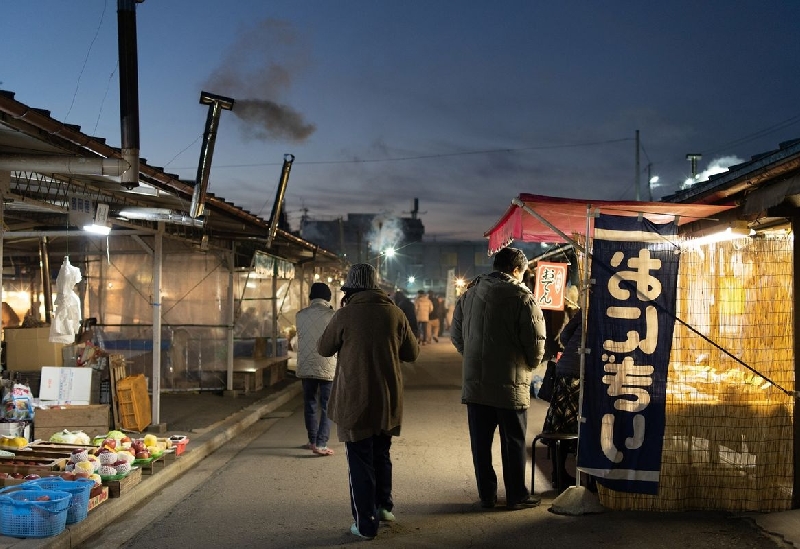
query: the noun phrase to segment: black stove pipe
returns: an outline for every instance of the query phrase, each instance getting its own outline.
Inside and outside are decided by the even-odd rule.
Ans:
[[[139,123],[138,70],[136,16],[136,4],[145,0],[118,0],[118,48],[120,92],[121,146],[122,158],[130,164],[130,168],[121,175],[121,184],[129,189],[139,186],[139,162],[140,146]]]
[[[285,193],[292,164],[295,158],[293,154],[285,154],[279,185],[276,193],[276,197],[271,214],[268,237],[266,244],[266,248],[270,248],[277,232],[278,221],[284,198]]]
[[[193,219],[202,216],[204,212],[204,204],[209,180],[211,163],[213,155],[219,121],[222,110],[232,110],[234,105],[234,99],[201,91],[200,103],[209,106],[198,166],[196,179],[189,215]]]

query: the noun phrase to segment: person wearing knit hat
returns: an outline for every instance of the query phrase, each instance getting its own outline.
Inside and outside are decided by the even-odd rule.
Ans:
[[[365,290],[376,290],[381,288],[377,283],[377,278],[375,269],[372,265],[365,263],[352,265],[347,275],[345,282],[342,287],[343,292],[349,292]]]
[[[328,402],[330,397],[336,366],[336,357],[323,357],[317,351],[317,341],[335,313],[330,305],[331,289],[325,283],[313,283],[309,295],[310,305],[296,313],[296,322],[298,351],[296,376],[301,380],[303,392],[305,425],[309,441],[303,447],[321,456],[329,456],[335,452],[327,446],[330,433],[331,422],[328,416]]]
[[[332,296],[332,292],[327,284],[318,282],[313,284],[310,289],[309,300],[322,299],[327,302],[330,302]]]
[[[338,439],[345,443],[348,467],[351,510],[354,521],[350,528],[351,534],[371,540],[377,533],[380,522],[396,520],[393,513],[391,448],[392,437],[400,435],[403,407],[403,378],[401,362],[414,362],[419,354],[419,346],[405,314],[377,284],[374,268],[366,263],[351,266],[342,289],[345,293],[344,306],[336,312],[317,343],[321,356],[338,356],[330,402],[330,417],[337,425]]]

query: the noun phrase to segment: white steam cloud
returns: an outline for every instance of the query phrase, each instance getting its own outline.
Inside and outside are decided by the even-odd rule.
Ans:
[[[732,166],[742,163],[743,160],[733,155],[717,158],[712,160],[706,169],[696,175],[694,178],[690,177],[685,179],[681,186],[681,189],[685,189],[695,184],[708,180],[710,176],[717,174],[726,172]]]
[[[395,248],[399,245],[403,238],[402,222],[397,218],[385,216],[377,216],[373,219],[370,231],[366,238],[371,248],[377,253],[384,251],[388,248]]]

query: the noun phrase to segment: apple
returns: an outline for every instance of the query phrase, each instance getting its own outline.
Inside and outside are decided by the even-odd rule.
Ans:
[[[76,477],[76,473],[72,472],[65,472],[61,474],[61,477],[66,480],[74,480]]]
[[[37,474],[29,474],[25,476],[24,475],[24,480],[37,480],[41,478],[41,476]]]
[[[15,479],[23,479],[24,475],[22,473],[16,472],[11,474],[11,477]]]
[[[74,476],[72,480],[80,478],[84,478],[87,479],[90,477],[91,473],[87,472],[88,471],[79,470],[74,473]]]
[[[117,440],[113,438],[106,438],[101,445],[101,446],[109,448],[113,450],[116,449],[117,445]]]
[[[140,451],[135,454],[135,458],[138,459],[149,459],[150,457],[150,452],[146,451]]]
[[[5,472],[0,472],[0,479],[4,479],[11,478],[9,474]]]

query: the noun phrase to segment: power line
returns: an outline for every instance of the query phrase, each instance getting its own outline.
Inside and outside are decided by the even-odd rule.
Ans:
[[[82,76],[85,70],[93,46],[99,34],[104,19],[104,15],[106,11],[106,3],[104,0],[101,16],[94,36],[90,43],[82,68],[77,79],[75,91],[73,95],[72,101],[64,119],[66,121],[74,105],[76,99]]]
[[[704,153],[710,155],[715,154],[729,148],[743,144],[776,132],[798,123],[800,120],[800,114],[797,114],[776,124],[721,145],[716,148]]]
[[[536,150],[545,150],[586,147],[624,142],[633,140],[633,138],[620,138],[600,141],[567,144],[535,146],[529,147],[493,149],[424,155],[377,159],[363,159],[316,161],[298,161],[294,164],[312,165],[355,164],[393,162],[432,159],[473,155],[518,152]],[[215,165],[215,169],[220,168],[231,168],[277,166],[283,164],[278,162],[243,164]],[[189,167],[172,169],[191,169]]]

